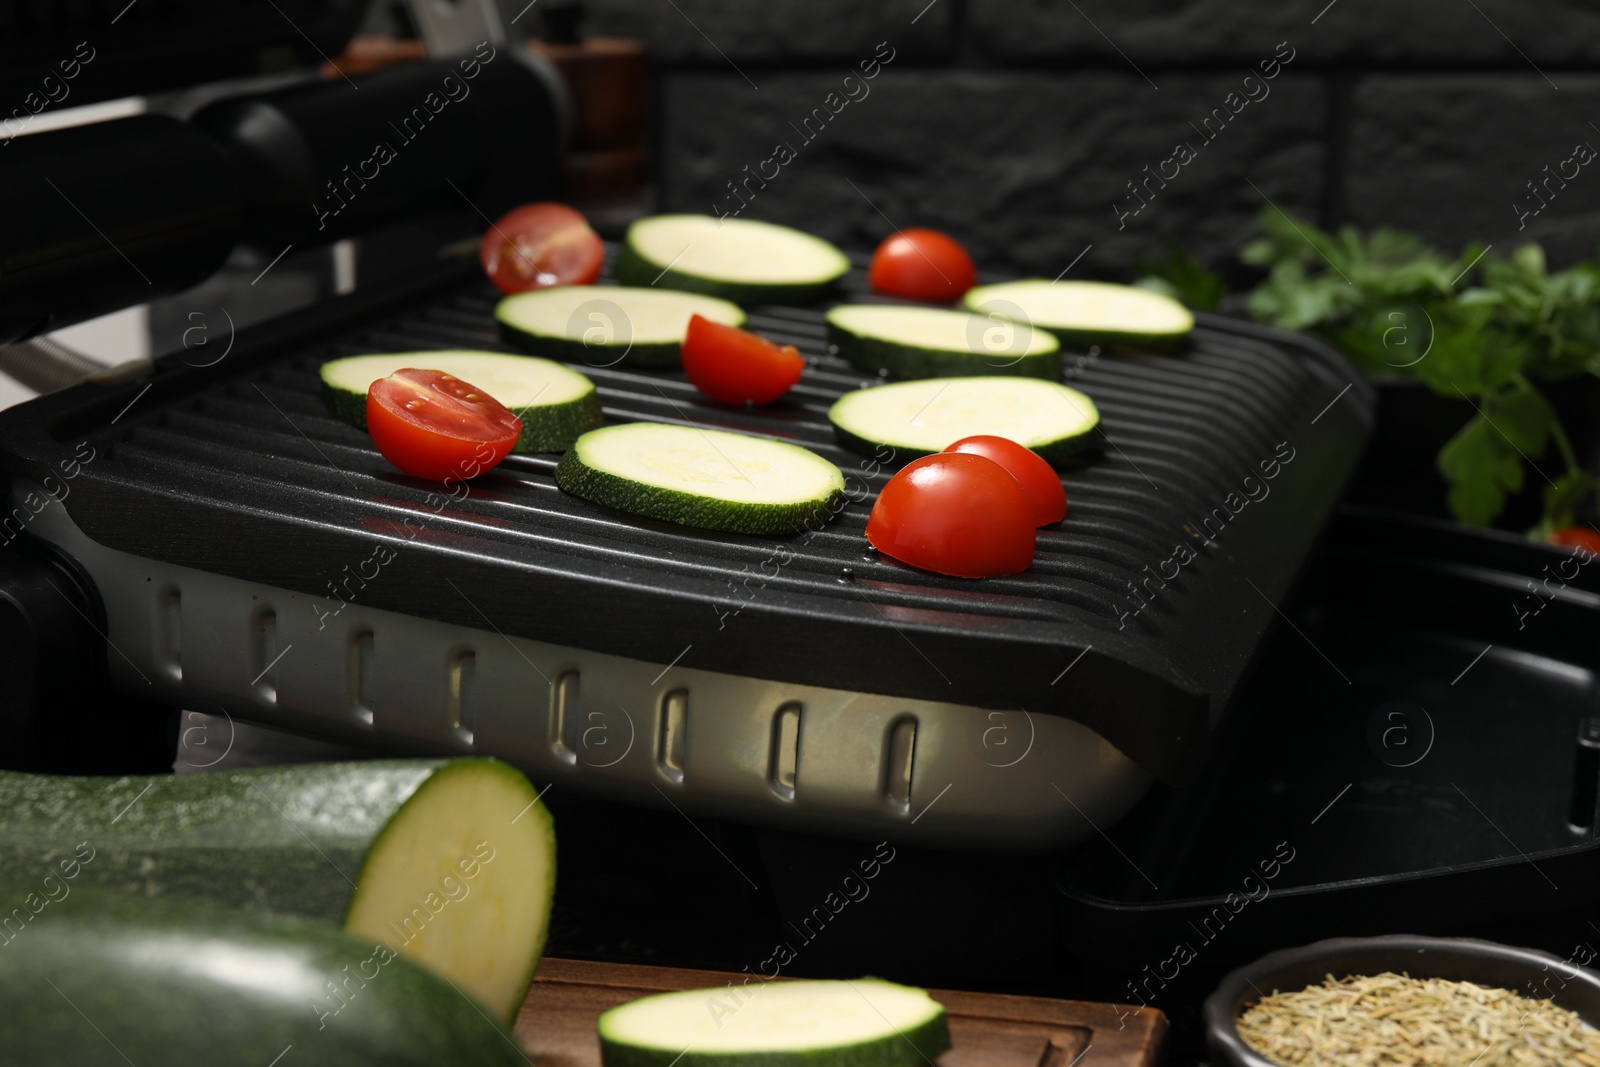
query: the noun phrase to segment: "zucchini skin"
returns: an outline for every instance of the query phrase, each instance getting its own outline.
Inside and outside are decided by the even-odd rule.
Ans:
[[[603,424],[602,406],[597,390],[591,388],[589,392],[577,400],[558,405],[510,409],[522,422],[522,434],[510,450],[514,453],[563,452],[584,433]],[[366,397],[323,382],[324,401],[333,415],[366,431]]]
[[[496,318],[503,340],[529,353],[580,367],[603,368],[614,365],[625,365],[629,367],[677,367],[681,365],[681,341],[657,343],[637,342],[619,352],[610,352],[611,346],[590,346],[578,339],[531,333]]]
[[[9,1007],[0,1023],[0,1062],[74,1067],[120,1062],[177,1065],[266,1065],[292,1045],[284,1061],[339,1067],[380,1064],[432,1067],[526,1065],[510,1035],[449,984],[383,948],[301,919],[229,909],[204,901],[136,897],[69,884],[71,892],[45,903],[0,949],[0,996]],[[25,871],[10,869],[0,891],[20,906],[40,885],[20,880]],[[88,872],[106,853],[83,867]]]
[[[675,1061],[678,1067],[925,1067],[951,1047],[946,1012],[941,1011],[920,1025],[873,1040],[840,1046],[777,1051],[702,1052],[692,1047],[683,1052],[639,1045],[619,1040],[607,1033],[606,1018],[603,1014],[599,1023],[602,1067],[667,1067]],[[710,998],[726,991],[720,989],[708,989],[703,992]]]
[[[836,347],[839,355],[858,369],[871,372],[885,370],[898,377],[909,379],[940,377],[989,376],[1003,375],[1033,377],[1060,382],[1064,377],[1059,349],[1033,355],[1020,356],[1011,362],[991,363],[988,358],[968,353],[944,352],[856,334],[830,320],[827,324],[827,340]]]
[[[1115,351],[1172,353],[1185,348],[1191,336],[1190,332],[1179,334],[1155,334],[1105,330],[1075,330],[1038,323],[1037,328],[1045,330],[1055,336],[1063,345],[1084,348],[1095,345]]]
[[[343,922],[366,857],[394,814],[433,778],[463,764],[490,763],[486,760],[376,760],[372,761],[255,768],[220,773],[111,778],[76,777],[0,772],[0,872],[55,867],[85,840],[97,851],[94,861],[83,865],[78,883],[147,896],[200,897],[246,909],[268,910],[336,923]]]
[[[846,270],[837,277],[814,283],[779,285],[734,282],[702,277],[652,263],[637,252],[630,243],[625,242],[619,252],[614,268],[614,274],[619,283],[630,286],[667,288],[713,296],[741,305],[781,303],[810,303],[829,293]]]
[[[1099,423],[1080,433],[1039,446],[1029,446],[1055,468],[1069,467],[1082,454],[1096,446],[1094,436]],[[868,439],[857,435],[834,422],[833,427],[835,435],[842,446],[865,456],[878,457],[882,448],[888,447],[894,450],[897,464],[935,453],[898,444]]]
[[[785,505],[751,505],[711,499],[676,490],[645,485],[585,464],[575,446],[563,455],[553,475],[559,489],[592,502],[656,520],[704,529],[758,535],[786,535],[822,527],[845,505],[844,491],[836,489],[826,499]]]
[[[679,1067],[925,1067],[950,1047],[946,1018],[942,1014],[920,1027],[876,1040],[853,1045],[797,1051],[767,1052],[700,1053],[692,1048],[677,1061]],[[601,1060],[604,1067],[667,1067],[675,1057],[675,1053],[612,1041],[601,1035]]]
[[[1053,324],[1042,320],[1032,323],[1036,328],[1043,329],[1055,336],[1063,346],[1086,347],[1094,345],[1118,350],[1170,352],[1186,347],[1194,326],[1193,316],[1190,312],[1188,326],[1178,333],[1155,333],[1106,327],[1091,329],[1080,329]],[[985,301],[996,298],[996,290],[1004,290],[1008,285],[1036,282],[1043,283],[1043,279],[1025,279],[1020,283],[1005,282],[976,286],[963,296],[960,307],[975,313],[982,313]]]

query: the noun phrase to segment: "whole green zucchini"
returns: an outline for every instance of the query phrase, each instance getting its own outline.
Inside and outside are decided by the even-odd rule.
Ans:
[[[313,764],[175,776],[87,778],[0,772],[0,870],[11,876],[29,871],[71,887],[94,885],[150,897],[181,896],[329,921],[448,976],[502,1020],[511,1020],[523,1000],[544,943],[554,885],[555,853],[553,823],[527,778],[509,765],[485,758]],[[20,900],[0,911],[0,937],[29,924],[29,912]]]
[[[0,1063],[65,1067],[130,1063],[144,1067],[262,1067],[400,1065],[419,1067],[526,1067],[527,1060],[509,1033],[453,985],[398,956],[386,946],[358,939],[326,924],[177,897],[146,898],[76,885],[106,855],[96,850],[75,879],[7,871],[0,898],[26,910],[45,902],[21,930],[10,930],[0,954]]]

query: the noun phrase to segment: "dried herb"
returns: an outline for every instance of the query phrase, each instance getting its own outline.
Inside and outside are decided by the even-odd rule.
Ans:
[[[1246,1007],[1237,1020],[1239,1035],[1259,1054],[1285,1067],[1469,1067],[1513,1067],[1554,1064],[1600,1067],[1600,1032],[1587,1026],[1576,1014],[1547,1000],[1526,999],[1507,989],[1439,979],[1417,979],[1387,971],[1374,976],[1327,977],[1323,983],[1290,993],[1275,992]]]

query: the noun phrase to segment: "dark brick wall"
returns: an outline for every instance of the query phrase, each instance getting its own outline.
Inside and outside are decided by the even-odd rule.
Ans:
[[[1600,238],[1600,158],[1542,189],[1540,202],[1526,186],[1559,171],[1580,141],[1600,147],[1600,52],[1600,6],[1577,0],[1531,4],[1514,0],[1188,0],[615,0],[590,0],[591,31],[644,37],[657,60],[659,195],[664,209],[703,212],[741,208],[727,183],[746,189],[743,216],[795,224],[855,248],[869,248],[895,226],[930,225],[957,234],[989,270],[1056,275],[1089,247],[1075,272],[1126,276],[1133,261],[1180,242],[1213,266],[1228,266],[1268,202],[1326,223],[1395,224],[1453,249],[1474,238],[1507,250],[1530,237],[1544,243],[1556,263],[1593,253]],[[871,81],[844,81],[856,64],[894,51]],[[780,144],[795,154],[789,163],[773,155]]]

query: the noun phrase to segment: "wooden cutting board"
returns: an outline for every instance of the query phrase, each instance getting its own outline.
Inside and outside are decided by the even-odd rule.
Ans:
[[[1139,1011],[1109,1004],[993,994],[930,990],[931,995],[946,1007],[953,1048],[939,1059],[936,1067],[1144,1067],[1158,1063],[1167,1026],[1164,1016],[1152,1007]],[[721,972],[545,958],[515,1024],[515,1034],[538,1067],[601,1067],[596,1022],[601,1012],[644,995],[672,990],[720,987],[746,976]]]

